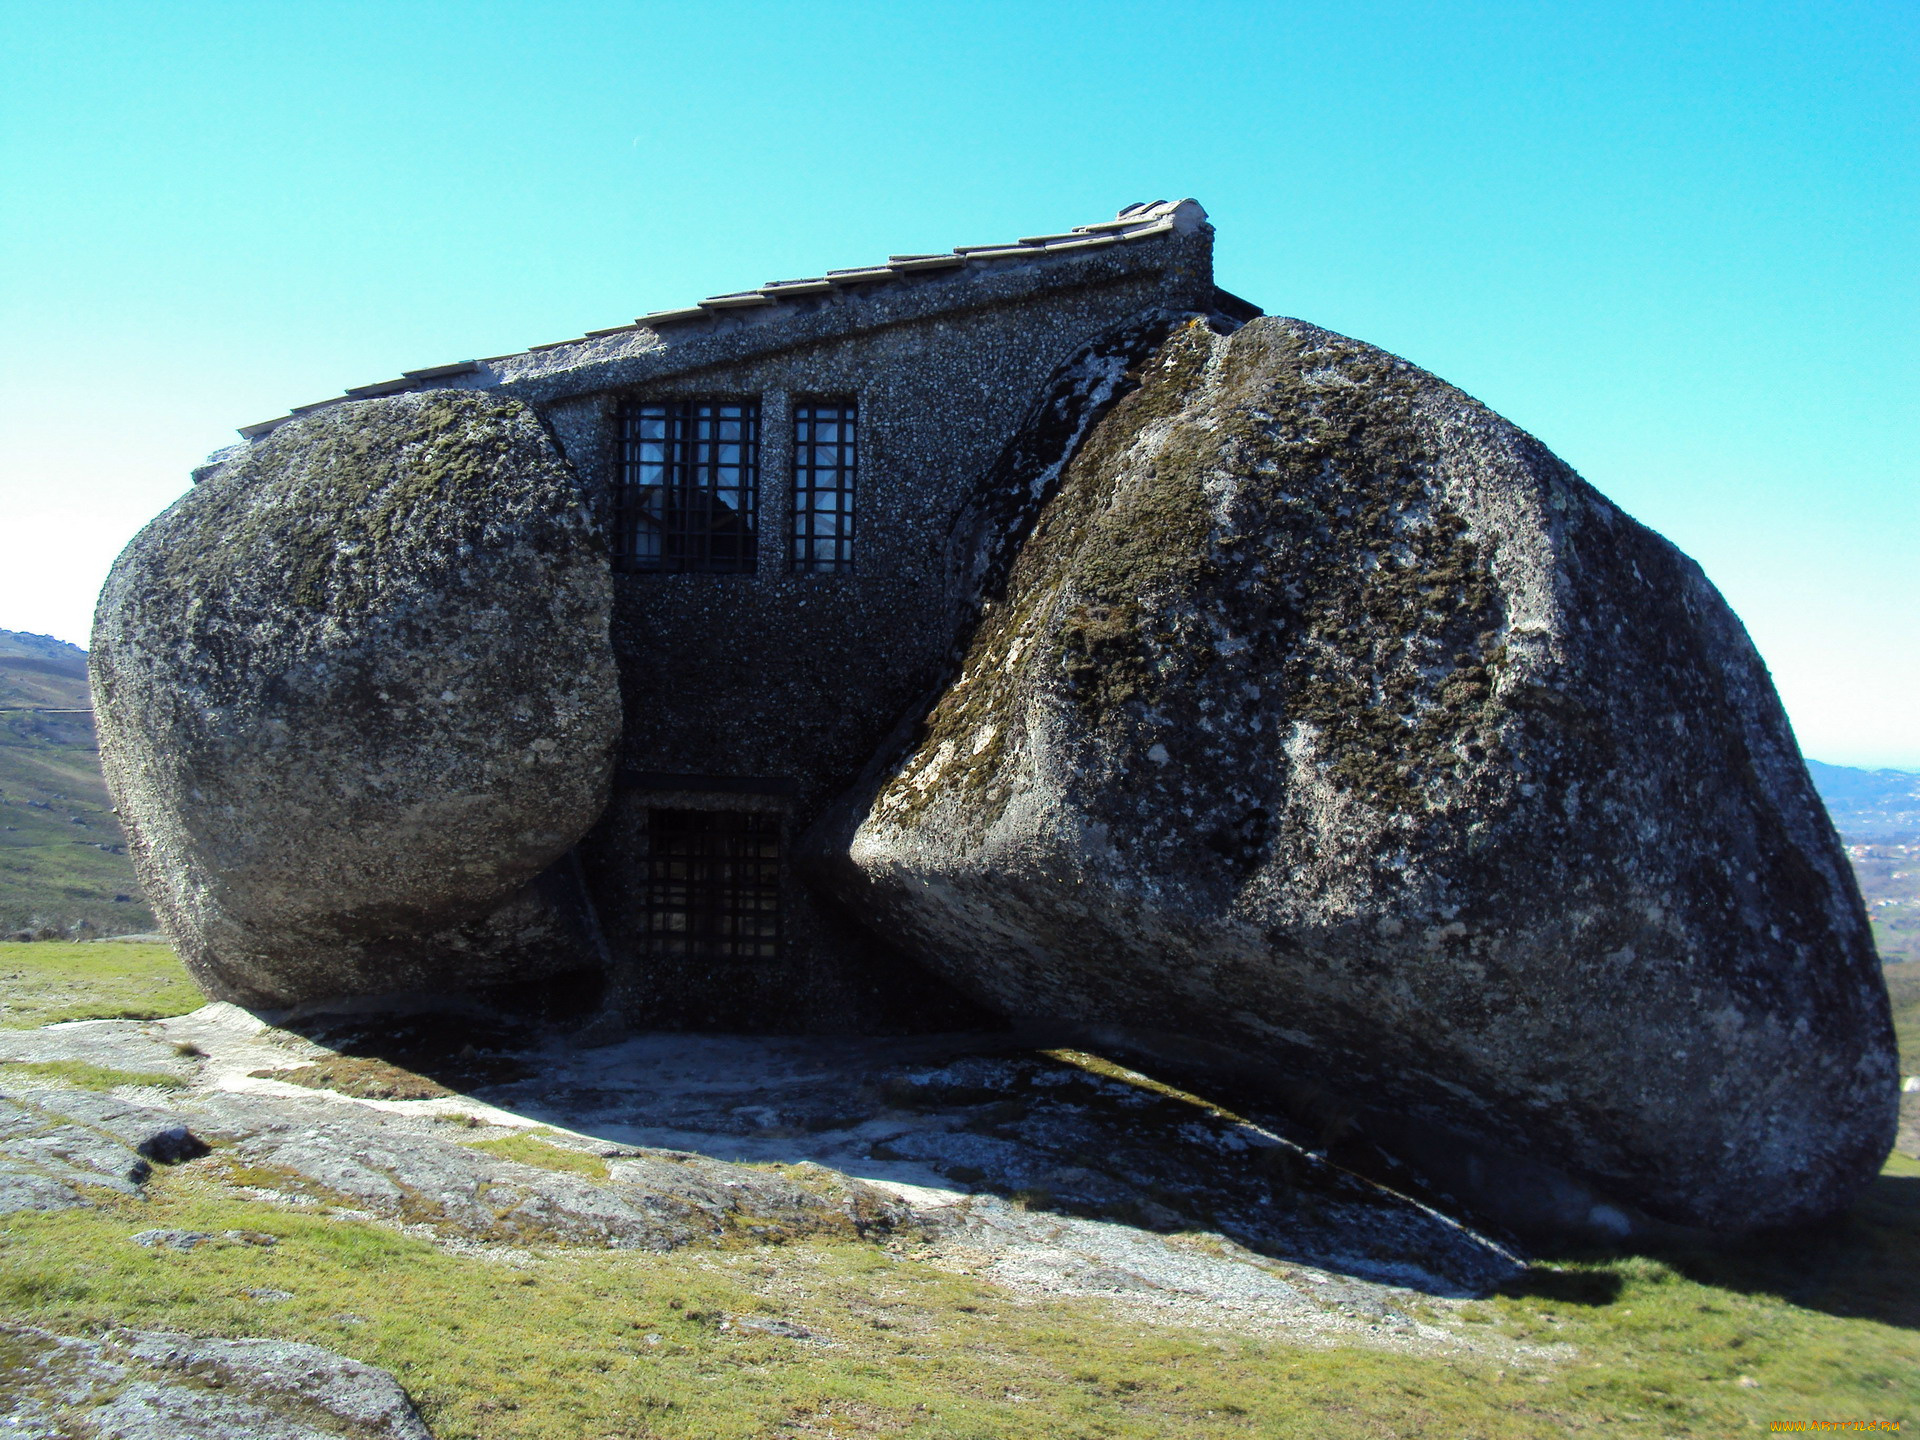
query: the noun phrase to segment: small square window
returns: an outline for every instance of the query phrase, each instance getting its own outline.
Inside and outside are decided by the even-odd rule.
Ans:
[[[624,417],[621,483],[616,507],[614,544],[616,561],[623,570],[747,573],[755,570],[760,418],[757,402],[673,401],[638,404]]]
[[[844,574],[854,570],[855,498],[857,471],[857,416],[854,402],[804,403],[795,407],[794,453],[795,457],[791,567],[795,573]]]

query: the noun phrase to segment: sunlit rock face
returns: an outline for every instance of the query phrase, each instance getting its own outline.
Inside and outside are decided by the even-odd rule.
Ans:
[[[1886,998],[1860,902],[1766,672],[1741,626],[1695,564],[1593,491],[1537,442],[1455,389],[1390,354],[1295,321],[1259,318],[1239,329],[1188,323],[1135,372],[1136,386],[1092,429],[989,596],[958,673],[894,763],[812,841],[842,895],[868,921],[1007,1015],[1099,1028],[1169,1054],[1221,1056],[1277,1093],[1317,1084],[1361,1106],[1389,1132],[1445,1169],[1455,1139],[1476,1158],[1442,1178],[1481,1197],[1528,1189],[1539,1226],[1605,1232],[1647,1219],[1737,1232],[1832,1213],[1877,1169],[1892,1137],[1896,1066]]]
[[[444,391],[343,405],[287,424],[212,474],[137,536],[115,565],[100,601],[91,660],[103,758],[146,890],[197,979],[216,996],[259,1005],[526,979],[591,963],[568,875],[548,873],[604,809],[621,712],[608,630],[612,588],[602,541],[572,471],[528,408],[505,397]]]

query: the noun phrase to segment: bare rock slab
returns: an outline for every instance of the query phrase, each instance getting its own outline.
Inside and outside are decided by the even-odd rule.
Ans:
[[[228,461],[139,534],[115,565],[100,599],[91,661],[103,760],[144,886],[193,974],[214,996],[256,1005],[525,979],[587,963],[565,876],[546,873],[598,818],[607,796],[621,713],[609,632],[611,582],[602,542],[573,472],[528,408],[498,396],[443,391],[349,404],[293,421]]]
[[[0,1326],[0,1397],[6,1400],[10,1433],[40,1440],[62,1440],[77,1433],[104,1440],[433,1440],[399,1383],[387,1372],[314,1345],[263,1338],[218,1339],[162,1332],[120,1331],[101,1339],[65,1336],[30,1327]]]
[[[911,1224],[909,1208],[873,1186],[823,1172],[807,1184],[775,1171],[713,1160],[694,1154],[532,1146],[531,1153],[574,1162],[577,1171],[528,1163],[486,1148],[489,1140],[511,1139],[526,1126],[464,1125],[460,1102],[363,1102],[335,1093],[297,1089],[251,1071],[265,1050],[292,1058],[280,1044],[248,1045],[240,1025],[201,1025],[186,1017],[174,1024],[200,1036],[210,1052],[191,1085],[154,1104],[155,1091],[125,1087],[111,1094],[16,1080],[0,1065],[0,1216],[16,1211],[65,1209],[145,1196],[156,1166],[199,1165],[202,1175],[225,1176],[237,1162],[253,1195],[309,1208],[324,1205],[420,1226],[445,1239],[665,1250],[737,1237],[778,1242],[803,1236],[878,1237]],[[26,1038],[36,1053],[87,1063],[96,1055],[123,1055],[140,1042],[166,1050],[167,1024],[100,1020],[25,1032],[0,1032],[16,1048]],[[129,1235],[133,1243],[184,1250],[216,1237],[150,1226]]]
[[[1896,1065],[1886,997],[1859,898],[1763,665],[1733,613],[1691,560],[1607,502],[1539,444],[1451,386],[1382,351],[1295,321],[1261,318],[1226,336],[1197,322],[1175,331],[1083,443],[986,606],[959,673],[894,763],[810,842],[845,899],[872,924],[1007,1015],[1100,1030],[1157,1053],[1222,1064],[1279,1095],[1331,1092],[1454,1189],[1535,1228],[1615,1232],[1643,1219],[1732,1232],[1831,1214],[1875,1173],[1893,1137]]]
[[[208,1148],[174,1111],[155,1104],[68,1088],[19,1087],[0,1069],[0,1214],[23,1210],[55,1210],[87,1205],[110,1196],[139,1197],[156,1164],[176,1165],[204,1155]]]

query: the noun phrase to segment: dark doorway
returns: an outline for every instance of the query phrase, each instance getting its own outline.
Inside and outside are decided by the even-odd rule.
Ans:
[[[645,950],[650,957],[713,960],[772,960],[778,957],[780,906],[780,815],[755,812],[653,809],[649,811],[645,884]]]

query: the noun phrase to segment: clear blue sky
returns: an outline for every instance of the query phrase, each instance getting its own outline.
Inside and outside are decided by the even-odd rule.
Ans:
[[[401,370],[526,347],[712,293],[906,252],[985,242],[1101,219],[1129,201],[1194,195],[1215,217],[1221,283],[1264,305],[1388,347],[1460,385],[1540,437],[1610,496],[1698,558],[1746,621],[1776,676],[1807,753],[1835,762],[1920,768],[1920,406],[1915,365],[1920,4],[1793,4],[970,3],[965,5],[487,3],[5,3],[0,29],[0,625],[85,641],[93,595],[114,552],[238,426]]]

